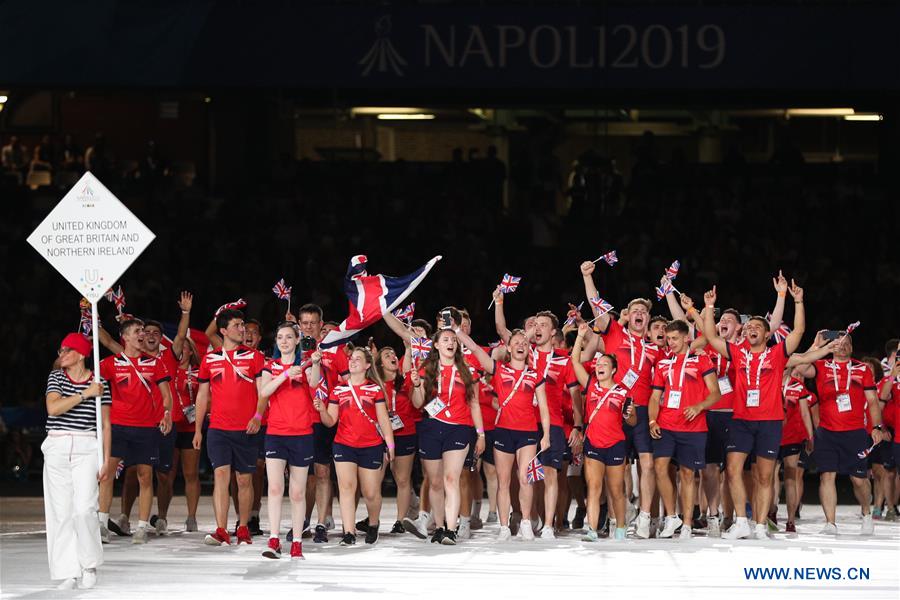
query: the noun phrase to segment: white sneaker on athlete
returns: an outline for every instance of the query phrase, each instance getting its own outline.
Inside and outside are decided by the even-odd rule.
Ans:
[[[100,538],[102,543],[106,544],[110,543],[110,532],[105,523],[100,523],[99,531],[100,533]]]
[[[89,589],[93,588],[96,584],[97,580],[97,576],[96,569],[93,568],[83,569],[81,582],[80,589]]]
[[[185,522],[185,532],[194,532],[198,531],[198,527],[196,518],[188,516]]]
[[[658,538],[671,538],[678,527],[682,525],[682,520],[676,515],[669,515],[665,517],[664,529],[658,534]]]
[[[708,519],[707,538],[717,538],[721,537],[721,532],[720,527],[719,516],[718,515],[714,516],[709,516]]]
[[[747,517],[737,517],[731,527],[720,536],[725,539],[738,539],[750,537],[752,533]]]
[[[635,535],[639,538],[646,539],[650,538],[650,530],[651,520],[650,513],[640,512],[637,518],[636,523]]]
[[[67,590],[76,589],[77,585],[77,582],[75,578],[67,578],[62,581],[57,587],[56,589],[61,590]]]
[[[508,526],[501,526],[497,539],[498,542],[505,542],[510,540],[511,536],[511,532]]]
[[[873,517],[871,513],[863,516],[861,528],[861,535],[874,535],[874,526]]]
[[[679,540],[688,540],[692,539],[692,528],[686,523],[682,525],[682,527],[679,536]]]
[[[531,521],[524,518],[520,523],[519,528],[519,534],[524,540],[529,541],[534,540],[534,533]]]
[[[126,535],[131,532],[129,516],[121,513],[117,519],[116,518],[116,523],[119,527]]]
[[[457,539],[471,539],[471,525],[469,521],[464,521],[460,520],[457,531]]]
[[[156,521],[155,528],[156,534],[160,536],[168,535],[167,519],[160,517]]]
[[[768,539],[768,531],[767,524],[763,523],[757,523],[754,528],[753,538],[757,540],[764,540]]]
[[[134,544],[146,544],[148,536],[148,532],[147,527],[143,526],[139,526],[133,533],[132,542]]]
[[[825,535],[837,535],[837,529],[835,523],[826,523],[822,530],[821,529],[820,534]]]
[[[423,514],[419,516],[419,518],[414,520],[407,517],[404,518],[402,522],[405,530],[410,533],[421,539],[426,539],[428,536],[427,529],[427,525],[428,518]]]
[[[638,514],[636,509],[631,502],[626,500],[626,509],[625,522],[624,526],[627,527],[632,523]]]
[[[426,530],[429,532],[433,532],[436,528],[436,523],[433,514],[427,512],[427,519],[425,525]]]
[[[541,534],[541,538],[546,540],[549,539],[555,539],[556,537],[552,526],[547,525],[542,528]]]

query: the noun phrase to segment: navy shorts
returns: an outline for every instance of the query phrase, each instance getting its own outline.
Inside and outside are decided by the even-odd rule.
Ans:
[[[739,452],[773,460],[777,459],[781,443],[783,420],[767,420],[755,421],[733,418],[729,430],[729,441],[725,452]]]
[[[869,467],[874,464],[882,465],[883,468],[888,469],[893,469],[895,465],[891,449],[891,442],[887,442],[883,441],[871,452],[867,458],[867,463]],[[871,436],[869,436],[867,448],[872,445],[872,441]]]
[[[813,453],[819,473],[828,472],[834,472],[864,479],[867,475],[867,460],[858,458],[858,453],[866,450],[869,446],[869,437],[864,429],[845,431],[832,431],[819,426],[815,433],[814,449]]]
[[[314,449],[314,460],[315,464],[326,465],[330,465],[332,460],[334,438],[335,438],[337,426],[327,427],[320,423],[313,423]]]
[[[333,458],[335,462],[348,462],[355,463],[358,467],[368,469],[380,469],[384,463],[384,456],[385,448],[383,444],[367,447],[357,448],[335,442],[333,445]]]
[[[496,429],[485,431],[485,451],[481,458],[485,462],[494,466],[494,456],[495,440],[496,438],[495,433]]]
[[[653,439],[654,453],[654,458],[670,457],[677,461],[679,466],[691,468],[696,471],[704,468],[706,464],[705,455],[707,432],[686,432],[661,429],[661,439]]]
[[[540,460],[544,466],[558,470],[562,468],[565,451],[568,444],[564,434],[563,427],[552,425],[550,427],[550,447],[541,454]],[[540,440],[543,436],[542,426],[539,426],[536,442]]]
[[[176,438],[175,447],[180,450],[193,450],[193,440],[195,433],[192,431],[188,432],[176,432]]]
[[[892,455],[893,459],[895,465],[900,465],[900,443],[893,441],[891,444]]]
[[[313,462],[314,454],[313,434],[301,435],[285,435],[267,434],[264,436],[265,454],[266,458],[285,460],[292,467],[307,467]]]
[[[266,440],[267,426],[264,425],[260,427],[258,432],[257,439],[259,443],[257,460],[264,460],[266,457]]]
[[[413,435],[398,436],[394,436],[395,450],[395,457],[414,455],[417,449],[417,434],[411,434]]]
[[[653,441],[649,431],[649,420],[648,407],[635,404],[634,407],[637,420],[632,433],[632,444],[635,450],[638,454],[645,453],[653,453]]]
[[[538,431],[523,431],[497,427],[493,432],[494,442],[493,446],[496,451],[511,454],[515,454],[517,450],[525,446],[535,445],[539,442]]]
[[[621,465],[625,462],[627,448],[626,441],[623,440],[605,448],[598,448],[592,445],[587,437],[585,437],[584,444],[584,457],[598,461],[603,463],[607,466],[616,466]]]
[[[137,427],[112,424],[111,429],[111,457],[121,458],[127,467],[135,465],[151,465],[155,467],[159,461],[159,450],[161,433],[158,427]]]
[[[802,453],[804,444],[800,443],[796,444],[792,444],[784,445],[780,446],[779,452],[778,459],[783,461],[784,458],[789,456],[798,455]]]
[[[473,448],[475,441],[475,430],[473,426],[446,423],[433,418],[426,418],[418,424],[417,429],[419,440],[418,455],[425,460],[440,460],[445,452]]]
[[[705,452],[706,464],[717,464],[722,465],[725,460],[726,447],[728,442],[729,429],[731,424],[733,413],[729,411],[706,411],[706,420],[708,429]]]
[[[563,456],[563,462],[566,464],[571,464],[573,456],[572,453],[571,446],[568,445],[568,438],[565,438],[565,434],[564,436],[566,443],[565,448]]]
[[[165,473],[171,472],[173,467],[174,453],[176,445],[177,432],[173,428],[168,435],[163,435],[160,431],[159,436],[159,444],[158,463],[155,468],[157,471]]]
[[[232,431],[217,429],[210,427],[207,433],[207,454],[214,470],[221,467],[230,467],[238,473],[254,473],[256,469],[256,464],[258,452],[258,434],[250,435],[243,431]]]

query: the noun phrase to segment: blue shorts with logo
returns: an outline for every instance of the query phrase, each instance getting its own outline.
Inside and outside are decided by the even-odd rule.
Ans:
[[[258,449],[258,460],[264,460],[266,457],[266,440],[267,426],[261,425],[258,431],[257,440],[259,444]]]
[[[543,465],[558,470],[562,468],[566,448],[568,444],[564,434],[563,428],[555,425],[550,425],[550,447],[540,455],[540,459]],[[543,436],[542,426],[539,425],[536,442],[540,440]]]
[[[489,464],[494,465],[495,429],[485,431],[485,451],[481,458],[485,462]]]
[[[440,460],[445,452],[460,450],[467,450],[475,445],[475,428],[472,426],[446,423],[433,418],[426,418],[417,425],[417,431],[419,439],[419,457],[425,460]],[[473,453],[467,452],[467,456]]]
[[[156,467],[159,462],[159,453],[161,432],[158,427],[138,427],[112,424],[111,429],[111,457],[121,458],[127,467],[135,465],[150,465]]]
[[[418,434],[410,434],[412,435],[398,436],[394,436],[395,450],[395,457],[413,455],[416,453],[418,444]]]
[[[285,460],[292,467],[307,467],[313,462],[314,454],[314,442],[312,434],[302,435],[286,435],[266,434],[264,438],[265,454],[266,459],[274,459]]]
[[[894,460],[891,447],[892,443],[888,441],[882,441],[869,455],[867,458],[867,463],[870,467],[874,464],[882,465],[883,468],[888,469],[892,469],[896,466]],[[871,436],[869,436],[867,448],[872,445],[872,441]]]
[[[230,467],[235,471],[241,473],[255,473],[259,445],[258,434],[251,435],[241,430],[233,431],[217,429],[210,427],[207,433],[207,454],[214,470],[221,467]]]
[[[330,465],[332,461],[332,455],[334,439],[336,434],[337,426],[327,427],[319,423],[313,423],[314,449],[314,460],[315,464],[326,465]]]
[[[584,457],[598,461],[603,463],[607,466],[615,466],[622,465],[625,461],[627,449],[627,445],[625,440],[616,443],[611,446],[604,448],[599,448],[592,445],[587,437],[585,437],[583,449]]]
[[[756,421],[733,418],[729,430],[729,441],[726,449],[727,453],[736,452],[755,455],[761,458],[776,460],[780,449],[783,424],[783,420],[764,420]]]
[[[867,476],[867,462],[865,458],[859,458],[858,453],[866,450],[869,445],[869,437],[864,429],[845,431],[833,431],[820,427],[816,428],[813,453],[819,473],[830,472],[849,475],[853,477],[863,478]]]
[[[169,473],[173,469],[174,451],[176,446],[177,436],[174,426],[167,436],[159,432],[159,446],[158,463],[155,468],[158,472]]]
[[[333,458],[335,462],[348,462],[355,463],[358,467],[368,469],[380,469],[384,462],[384,457],[385,449],[384,444],[379,444],[375,446],[357,448],[335,442],[333,445]]]
[[[704,468],[706,464],[705,453],[707,437],[707,432],[686,432],[660,429],[661,439],[653,439],[654,453],[654,458],[663,458],[667,457],[674,458],[679,466],[690,468],[696,471]]]
[[[733,413],[730,411],[706,411],[706,419],[708,431],[707,436],[705,454],[706,464],[715,464],[724,465],[727,444]]]
[[[499,428],[493,430],[493,434],[494,442],[493,446],[496,451],[511,454],[515,454],[517,450],[523,447],[531,445],[535,445],[539,442],[538,431],[526,431],[503,428]]]

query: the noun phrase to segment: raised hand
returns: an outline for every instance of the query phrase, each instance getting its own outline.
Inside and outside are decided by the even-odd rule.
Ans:
[[[803,295],[804,293],[803,288],[797,285],[792,278],[791,282],[791,286],[788,291],[794,299],[795,303],[799,303],[803,301]]]
[[[583,276],[587,276],[591,275],[594,271],[596,266],[593,262],[589,261],[584,261],[580,266],[580,270]]]
[[[788,288],[788,283],[786,279],[783,275],[780,269],[777,277],[773,277],[772,282],[776,292],[783,295],[787,292]]]
[[[579,324],[577,337],[582,338],[586,336],[590,330],[590,326],[585,322],[582,322]]]
[[[707,307],[714,307],[716,303],[717,297],[717,290],[715,284],[712,289],[708,291],[704,294],[704,302]]]
[[[192,301],[193,297],[191,292],[186,291],[182,291],[178,304],[181,310],[185,312],[191,311],[192,307]]]
[[[495,304],[502,304],[503,299],[504,295],[500,290],[499,284],[492,293],[492,297]]]
[[[682,293],[680,297],[680,301],[681,307],[687,312],[691,311],[689,310],[694,307],[694,303],[692,299],[686,294]]]

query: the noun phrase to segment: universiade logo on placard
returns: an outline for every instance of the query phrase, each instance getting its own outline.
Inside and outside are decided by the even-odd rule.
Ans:
[[[76,198],[84,208],[95,207],[96,197],[88,182],[86,183],[79,191]]]
[[[358,63],[363,68],[362,75],[367,77],[373,69],[381,73],[392,71],[396,76],[404,77],[403,67],[407,67],[407,62],[398,52],[390,40],[390,35],[392,31],[392,21],[390,15],[385,15],[376,20],[375,27],[376,40],[366,54]]]

